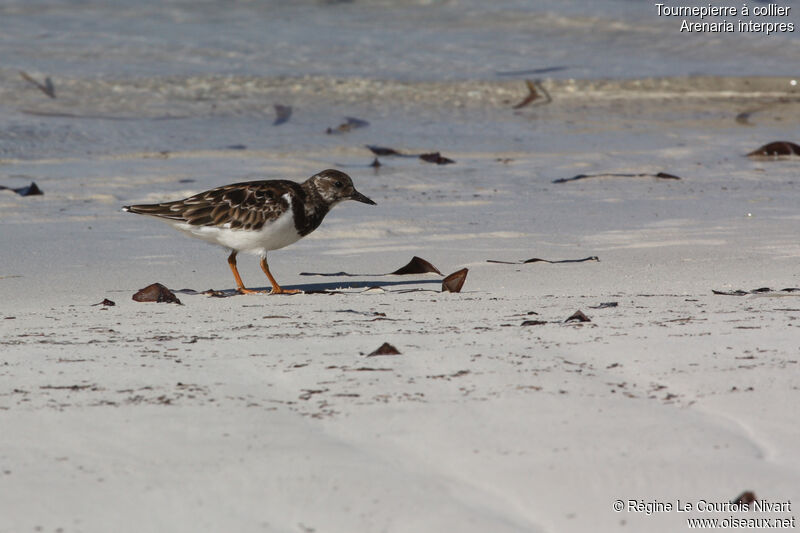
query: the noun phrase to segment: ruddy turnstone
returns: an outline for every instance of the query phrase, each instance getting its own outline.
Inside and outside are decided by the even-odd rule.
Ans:
[[[124,211],[157,217],[190,236],[231,249],[228,262],[240,293],[254,293],[260,291],[245,289],[237,268],[236,257],[238,252],[246,252],[260,255],[260,265],[272,285],[271,294],[297,293],[301,291],[282,289],[271,274],[267,261],[267,252],[288,246],[315,230],[332,207],[343,200],[354,200],[376,206],[374,201],[357,191],[348,175],[338,170],[326,169],[301,183],[285,180],[254,181],[232,184],[202,192],[182,200],[153,204],[125,206]]]

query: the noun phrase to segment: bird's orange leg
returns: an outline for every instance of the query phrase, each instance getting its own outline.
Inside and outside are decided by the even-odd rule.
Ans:
[[[237,252],[233,250],[228,259],[228,263],[231,270],[234,276],[237,285],[237,289],[239,293],[244,294],[251,294],[260,293],[264,291],[258,291],[247,289],[245,288],[237,268],[236,258]]]
[[[273,288],[270,294],[294,294],[302,292],[302,291],[295,289],[292,290],[282,289],[272,275],[270,271],[266,260],[266,256],[261,258],[260,264],[262,269],[268,278],[271,283]]]

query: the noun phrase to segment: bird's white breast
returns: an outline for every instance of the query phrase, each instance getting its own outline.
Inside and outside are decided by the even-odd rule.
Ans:
[[[196,226],[182,222],[171,222],[175,228],[191,236],[238,251],[262,255],[271,250],[276,250],[292,244],[301,238],[295,226],[290,197],[288,193],[283,196],[289,202],[289,209],[276,219],[266,223],[258,230],[231,229],[228,225],[222,226]]]

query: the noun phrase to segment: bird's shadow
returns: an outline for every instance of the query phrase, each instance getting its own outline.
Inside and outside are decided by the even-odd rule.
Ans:
[[[417,280],[407,280],[379,282],[372,280],[313,283],[290,285],[283,286],[284,289],[291,290],[299,290],[306,294],[324,293],[325,294],[335,294],[342,290],[355,289],[362,289],[411,286],[412,285],[441,285],[442,281],[439,279]],[[215,297],[228,297],[240,295],[237,289],[229,289],[217,290],[211,289],[204,291],[199,291],[192,289],[184,288],[186,289],[175,290],[176,293],[189,294],[204,294]],[[272,287],[251,287],[251,290],[269,293]],[[430,289],[419,289],[422,290],[432,290]]]
[[[366,289],[378,287],[398,287],[412,285],[426,285],[430,284],[441,285],[441,280],[437,279],[429,279],[427,280],[408,280],[379,282],[371,280],[357,281],[334,282],[312,283],[288,286],[287,289],[298,289],[307,293],[311,292],[334,291],[338,289],[357,289],[361,288]]]

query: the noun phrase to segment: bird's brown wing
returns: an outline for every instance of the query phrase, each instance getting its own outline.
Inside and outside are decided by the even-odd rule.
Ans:
[[[124,207],[127,211],[180,221],[197,226],[225,226],[235,229],[258,230],[266,224],[276,219],[289,209],[290,203],[284,195],[288,193],[294,196],[303,194],[299,185],[291,181],[279,180],[268,180],[232,184],[209,190],[181,200],[156,204],[135,205]]]

